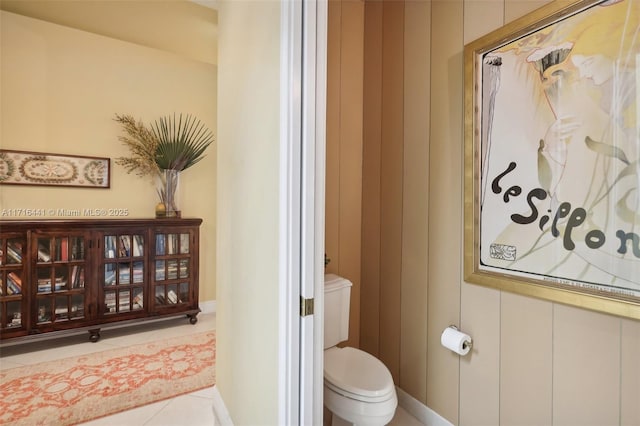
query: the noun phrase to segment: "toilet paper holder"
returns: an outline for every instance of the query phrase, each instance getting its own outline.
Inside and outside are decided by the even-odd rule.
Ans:
[[[463,342],[463,349],[467,349],[471,350],[473,347],[473,340],[471,337],[470,340],[468,342],[466,341]],[[450,328],[460,331],[458,327],[457,326],[452,324],[447,327]]]

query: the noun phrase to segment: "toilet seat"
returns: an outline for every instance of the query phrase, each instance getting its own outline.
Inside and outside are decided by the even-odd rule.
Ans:
[[[355,400],[370,403],[383,402],[395,397],[395,389],[392,377],[388,369],[381,361],[364,351],[348,347],[342,348],[334,347],[324,351],[324,380],[327,387],[348,398]]]

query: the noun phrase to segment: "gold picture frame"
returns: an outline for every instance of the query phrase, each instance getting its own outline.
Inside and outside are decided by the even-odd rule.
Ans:
[[[31,185],[62,186],[88,188],[99,188],[108,189],[110,185],[110,158],[94,157],[63,154],[58,154],[0,149],[0,184],[15,185]]]
[[[464,272],[465,281],[472,283],[629,318],[640,319],[640,106],[636,107],[640,92],[640,40],[638,34],[640,10],[640,0],[581,0],[573,2],[553,2],[466,45],[464,51],[465,119]]]

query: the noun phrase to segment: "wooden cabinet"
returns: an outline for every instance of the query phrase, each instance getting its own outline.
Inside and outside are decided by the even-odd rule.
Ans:
[[[92,341],[99,340],[101,328],[126,325],[163,317],[187,315],[192,323],[197,322],[199,285],[198,279],[199,233],[200,219],[126,219],[120,220],[80,220],[0,221],[0,343],[8,344],[88,330]]]

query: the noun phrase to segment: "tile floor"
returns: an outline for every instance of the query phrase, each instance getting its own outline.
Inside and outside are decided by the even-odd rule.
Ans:
[[[0,348],[0,370],[37,363],[43,361],[83,355],[115,348],[128,346],[158,339],[215,329],[216,319],[215,313],[200,313],[198,317],[198,322],[194,325],[189,324],[188,319],[175,318],[159,322],[147,323],[132,327],[103,330],[99,341],[95,343],[88,342],[88,333],[56,339]],[[140,407],[85,423],[81,426],[214,426],[213,401],[213,387],[185,395]],[[422,426],[422,424],[400,407],[389,426]]]
[[[401,407],[398,407],[394,416],[394,417],[388,426],[425,426],[419,420],[414,417]]]
[[[421,422],[406,411],[402,407],[398,406],[394,416],[390,423],[386,426],[424,426]],[[330,419],[331,413],[327,411],[326,406],[325,408],[323,422],[323,426],[331,426],[331,421]]]

